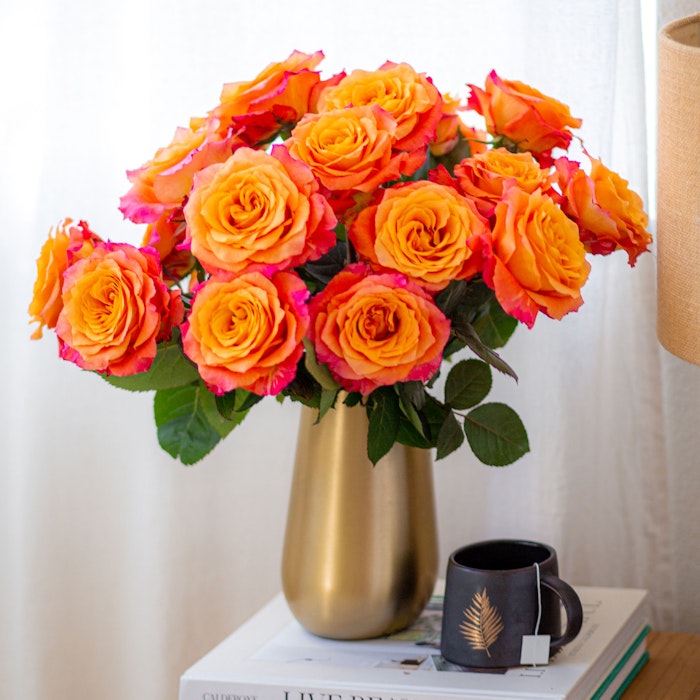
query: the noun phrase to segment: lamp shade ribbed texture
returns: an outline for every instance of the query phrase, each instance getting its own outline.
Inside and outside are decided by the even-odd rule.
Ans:
[[[658,76],[658,102],[657,269],[658,295],[657,334],[662,345],[672,353],[687,361],[700,365],[700,13],[669,23],[659,33]]]

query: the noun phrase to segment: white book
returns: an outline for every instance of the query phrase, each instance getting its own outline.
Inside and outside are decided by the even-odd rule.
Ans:
[[[506,700],[606,700],[616,698],[646,659],[646,590],[576,586],[584,607],[584,623],[576,639],[557,653],[546,666],[519,667],[498,671],[468,671],[444,661],[439,648],[442,608],[441,597],[434,598],[415,624],[402,632],[384,638],[359,641],[337,641],[320,638],[305,631],[293,617],[281,594],[182,675],[178,700],[442,700]]]

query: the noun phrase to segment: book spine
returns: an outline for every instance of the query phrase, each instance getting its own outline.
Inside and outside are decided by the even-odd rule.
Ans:
[[[179,700],[438,700],[443,697],[452,700],[488,700],[494,696],[473,695],[456,695],[453,691],[448,694],[420,692],[416,693],[404,690],[362,691],[342,690],[335,691],[313,687],[305,688],[294,686],[284,687],[261,684],[253,685],[249,683],[200,681],[182,679],[180,686]]]

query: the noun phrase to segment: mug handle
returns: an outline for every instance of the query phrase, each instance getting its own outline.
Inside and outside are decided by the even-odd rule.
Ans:
[[[581,629],[583,621],[583,611],[581,602],[579,596],[571,586],[557,577],[550,574],[542,574],[540,581],[542,585],[556,594],[563,604],[566,616],[566,627],[563,635],[552,639],[550,645],[550,652],[554,651],[570,642],[577,636]]]

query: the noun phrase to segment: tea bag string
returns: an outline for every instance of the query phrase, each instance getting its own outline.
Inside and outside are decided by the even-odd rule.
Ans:
[[[540,570],[538,562],[535,562],[536,574],[537,596],[538,608],[538,612],[537,616],[535,629],[534,634],[536,636],[538,635],[541,618],[542,609],[541,598],[540,573]]]

